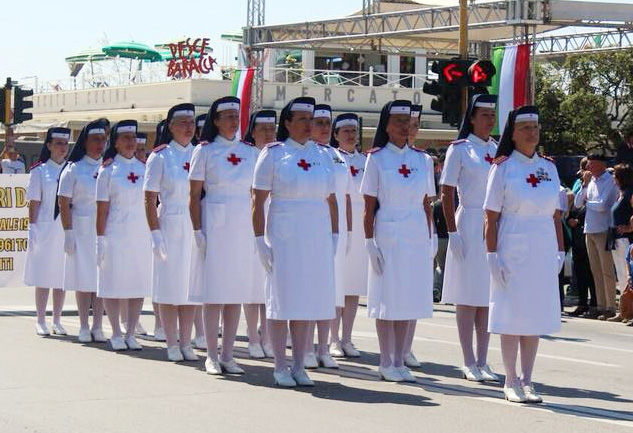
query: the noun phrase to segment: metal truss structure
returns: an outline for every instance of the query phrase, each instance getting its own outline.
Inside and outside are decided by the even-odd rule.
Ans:
[[[255,88],[251,100],[251,109],[257,109],[261,108],[263,100],[263,89],[264,81],[263,76],[264,48],[255,46],[253,37],[254,33],[247,31],[256,27],[260,27],[265,25],[265,0],[248,0],[247,9],[247,25],[244,39],[248,62],[247,67],[255,67],[255,75],[254,80]]]

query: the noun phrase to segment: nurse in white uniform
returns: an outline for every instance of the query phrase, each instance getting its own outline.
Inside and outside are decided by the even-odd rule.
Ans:
[[[19,159],[20,156],[16,148],[10,145],[6,147],[6,151],[5,151],[7,158],[1,160],[1,173],[6,174],[23,174],[26,172],[26,168],[24,162]]]
[[[253,299],[257,301],[243,306],[247,327],[247,331],[249,342],[248,347],[250,358],[273,358],[274,354],[268,331],[268,326],[266,317],[265,296],[266,271],[258,258],[254,263],[254,267],[252,292]],[[276,141],[276,112],[272,110],[260,110],[251,114],[248,130],[244,138],[246,142],[253,144],[261,152],[267,145]],[[267,213],[269,206],[269,200],[264,207]],[[258,333],[258,321],[260,325]]]
[[[423,155],[427,164],[427,171],[429,190],[433,192],[428,198],[425,204],[425,211],[431,215],[431,210],[430,203],[435,199],[437,190],[435,182],[435,171],[433,158],[424,150],[428,147],[425,143],[416,144],[416,140],[420,125],[420,121],[422,109],[421,105],[411,104],[411,112],[408,144],[411,147],[423,151]],[[404,362],[407,367],[416,368],[421,366],[421,364],[412,352],[412,348],[417,322],[415,319],[410,321],[404,348]],[[437,234],[432,234],[435,247],[433,256],[431,259],[431,266],[434,270],[434,260],[437,248]]]
[[[293,100],[282,110],[277,137],[280,142],[270,145],[260,153],[254,176],[253,226],[259,255],[269,275],[266,290],[266,310],[275,357],[274,380],[281,387],[314,386],[304,369],[304,358],[309,336],[309,321],[330,320],[334,318],[336,299],[334,269],[334,257],[338,240],[338,217],[332,161],[311,139],[314,98],[302,97]],[[290,370],[286,364],[285,349],[288,321],[292,338],[293,366]],[[269,213],[265,215],[264,206],[269,193],[271,197]]]
[[[191,345],[191,334],[197,305],[188,301],[192,252],[193,230],[189,213],[189,173],[193,150],[191,142],[195,132],[194,113],[194,104],[177,104],[169,110],[166,125],[160,141],[166,143],[154,148],[146,163],[146,174],[144,183],[146,216],[152,237],[153,263],[152,301],[159,305],[159,311],[167,342],[167,358],[171,361],[198,361]]]
[[[330,354],[335,357],[359,357],[360,353],[354,346],[351,340],[352,330],[358,307],[359,297],[367,295],[367,282],[368,256],[364,244],[363,217],[364,201],[360,191],[360,187],[367,157],[357,149],[359,134],[359,123],[358,116],[353,113],[344,113],[335,118],[330,146],[337,149],[338,153],[345,162],[350,180],[349,200],[350,206],[345,214],[351,213],[351,223],[348,228],[344,269],[344,308],[337,308],[337,317],[331,322],[331,331]],[[342,320],[342,336],[338,334]]]
[[[335,278],[337,317],[340,316],[340,310],[345,306],[345,263],[348,237],[351,233],[351,206],[349,193],[352,185],[345,159],[337,150],[329,145],[332,131],[332,111],[330,106],[326,104],[317,104],[314,111],[313,124],[311,138],[328,157],[332,159],[333,172],[335,179],[338,214],[339,232],[345,235],[339,239],[335,257]],[[306,368],[317,368],[321,366],[325,368],[339,368],[338,364],[329,353],[328,342],[330,331],[331,321],[323,320],[316,322],[311,322],[310,327],[307,350],[304,362]],[[315,357],[313,339],[315,324],[318,328],[317,352]]]
[[[25,285],[35,286],[35,299],[37,318],[36,329],[37,335],[48,336],[50,332],[46,324],[46,309],[50,288],[53,288],[53,321],[52,334],[67,335],[61,324],[61,315],[64,303],[65,293],[62,289],[63,285],[63,274],[64,234],[60,219],[55,217],[55,205],[59,178],[69,146],[70,129],[57,127],[49,129],[38,160],[31,168],[26,198],[29,203],[29,225],[24,277]]]
[[[505,399],[514,402],[540,403],[542,399],[536,392],[532,384],[532,373],[540,336],[560,331],[560,303],[558,289],[558,274],[564,264],[563,240],[559,194],[560,183],[555,164],[550,160],[540,156],[535,151],[538,144],[540,127],[536,107],[526,106],[510,112],[488,180],[485,200],[487,257],[491,275],[489,332],[500,334],[502,355],[506,376],[504,389]],[[517,374],[516,363],[519,350],[521,354],[522,379]]]
[[[233,350],[242,304],[256,302],[252,295],[254,260],[254,241],[250,219],[251,186],[253,173],[259,151],[253,146],[245,143],[236,138],[239,125],[240,100],[234,97],[224,97],[215,101],[208,112],[200,143],[194,150],[189,177],[190,181],[190,213],[194,231],[195,244],[202,260],[198,261],[190,288],[189,301],[203,303],[203,312],[207,345],[206,373],[219,376],[223,372],[231,374],[243,374],[244,370],[233,359]],[[217,340],[220,312],[223,318],[222,341],[222,351],[219,357]],[[202,199],[203,188],[206,193]]]
[[[105,307],[112,330],[110,344],[113,350],[141,350],[142,346],[137,341],[134,335],[144,298],[151,296],[151,268],[152,252],[151,237],[145,216],[143,193],[143,185],[145,174],[145,165],[135,157],[137,125],[136,120],[123,120],[112,126],[109,145],[104,155],[104,163],[98,174],[96,190],[97,212],[96,228],[97,232],[98,296],[104,298]],[[128,303],[126,335],[123,339],[119,321],[120,304],[125,301]]]
[[[449,236],[447,258],[443,285],[442,302],[456,305],[456,321],[464,363],[461,369],[465,379],[473,381],[498,381],[498,377],[492,372],[487,362],[487,354],[490,335],[487,331],[490,282],[490,276],[486,263],[485,241],[482,236],[484,221],[483,205],[489,171],[497,151],[497,143],[490,136],[496,122],[496,95],[475,95],[471,100],[458,135],[458,140],[452,143],[448,149],[440,182],[442,186],[442,204]],[[477,337],[477,357],[473,349],[473,329]],[[459,197],[459,207],[455,208],[456,190]]]
[[[95,246],[96,242],[96,203],[95,198],[96,180],[106,142],[106,123],[102,120],[97,120],[87,124],[82,130],[63,170],[60,179],[58,193],[58,205],[65,236],[64,248],[65,252],[64,283],[63,289],[75,291],[80,325],[78,341],[82,343],[107,341],[102,330],[102,321],[104,310],[103,300],[97,296],[97,266]],[[93,313],[92,331],[89,326],[89,315],[91,304]]]
[[[404,347],[409,327],[409,321],[431,317],[433,312],[431,259],[433,255],[432,229],[430,219],[425,209],[425,202],[434,191],[429,190],[427,164],[423,152],[407,146],[411,105],[409,101],[397,100],[384,105],[374,141],[375,149],[369,153],[361,188],[365,201],[364,225],[366,246],[370,259],[370,266],[368,282],[368,316],[375,319],[381,354],[379,372],[382,379],[392,381],[417,381],[404,364]]]

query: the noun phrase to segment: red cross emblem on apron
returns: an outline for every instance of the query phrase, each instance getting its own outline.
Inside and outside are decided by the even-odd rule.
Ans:
[[[411,171],[409,168],[407,168],[406,164],[402,164],[401,168],[398,171],[399,173],[403,175],[403,177],[408,178]]]
[[[488,153],[486,153],[485,160],[486,161],[490,164],[492,165],[492,164],[494,160],[494,158]]]
[[[238,157],[233,153],[232,152],[228,158],[227,156],[227,160],[235,166],[237,166],[242,160],[243,159]]]
[[[532,172],[527,179],[526,177],[526,182],[530,184],[534,189],[540,183],[540,179],[536,177]]]
[[[130,173],[127,177],[127,179],[131,181],[133,184],[137,181],[139,177],[137,176],[132,172],[130,172]]]
[[[300,167],[305,171],[308,171],[312,164],[306,162],[305,159],[302,159],[296,164]]]
[[[190,162],[187,162],[183,165],[183,169],[188,172],[189,172],[190,168]]]
[[[350,166],[351,175],[355,178],[360,171],[354,166]]]

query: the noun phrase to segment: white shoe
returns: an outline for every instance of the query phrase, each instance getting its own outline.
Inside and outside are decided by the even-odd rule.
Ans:
[[[113,351],[124,351],[128,349],[128,347],[125,342],[122,336],[118,336],[116,337],[111,337],[109,341],[110,341],[110,345]]]
[[[81,328],[80,330],[77,338],[80,343],[88,343],[92,342],[92,336],[90,330],[86,328]]]
[[[175,362],[179,362],[184,361],[184,358],[179,346],[177,345],[172,345],[174,346],[169,346],[167,349],[167,356],[169,361]]]
[[[412,352],[410,352],[404,356],[404,362],[405,366],[412,368],[417,368],[421,366],[421,363],[420,363]]]
[[[207,358],[205,362],[205,369],[207,374],[212,375],[221,375],[222,373],[222,368],[218,360],[212,359],[208,357]]]
[[[102,329],[100,328],[98,329],[94,329],[91,331],[92,339],[94,342],[103,343],[107,342],[107,339],[104,334]]]
[[[46,324],[40,324],[39,322],[37,323],[36,324],[36,331],[37,335],[44,336],[49,336],[50,334],[50,332]]]
[[[324,354],[326,355],[321,355],[317,356],[317,361],[319,365],[320,366],[324,368],[336,369],[340,368],[338,364],[332,357],[329,353]]]
[[[493,372],[488,364],[484,366],[479,368],[480,373],[484,381],[500,382],[499,381],[499,377]]]
[[[193,348],[190,346],[186,346],[180,348],[181,353],[185,361],[192,362],[199,361],[199,360],[198,356],[194,353]]]
[[[462,371],[463,377],[464,378],[470,381],[481,382],[485,381],[477,365],[474,364],[470,366],[463,366],[460,370]]]
[[[203,336],[199,336],[194,338],[192,341],[192,347],[201,350],[207,350],[207,348],[206,339],[204,335]]]
[[[340,341],[338,341],[330,344],[329,350],[329,354],[333,357],[341,358],[346,356],[342,348],[342,345]]]
[[[130,350],[134,350],[136,351],[141,350],[143,349],[134,336],[126,336],[125,338],[125,342]]]
[[[348,357],[352,358],[356,358],[361,356],[360,352],[355,348],[354,344],[350,342],[346,342],[341,345],[343,351],[345,356]]]
[[[526,403],[526,397],[522,388],[519,384],[515,384],[517,385],[511,386],[505,385],[503,389],[505,399],[511,402],[522,403]]]
[[[396,382],[400,382],[404,381],[404,379],[399,372],[394,366],[385,367],[379,366],[378,371],[381,379],[387,381]]]
[[[154,341],[157,341],[162,342],[166,341],[166,336],[163,328],[162,327],[160,328],[156,328],[154,331]]]
[[[404,366],[400,367],[395,367],[398,373],[399,373],[405,383],[406,382],[417,383],[417,379],[410,371],[408,367]]]
[[[68,334],[61,324],[55,324],[54,322],[51,328],[53,334],[58,335],[64,336]]]
[[[304,369],[301,370],[296,372],[292,372],[292,377],[298,386],[302,386],[309,387],[316,385],[314,383],[309,377]]]
[[[257,359],[261,359],[265,358],[265,354],[261,345],[257,343],[249,343],[248,345],[248,349],[250,358]]]
[[[244,374],[245,372],[242,368],[238,366],[238,365],[233,358],[229,361],[221,361],[220,359],[219,363],[222,368],[226,373],[231,374]]]
[[[135,335],[144,336],[145,336],[148,334],[146,330],[145,330],[140,322],[139,320],[135,328]]]
[[[263,350],[266,358],[274,358],[274,352],[271,343],[265,343],[263,346]]]
[[[273,375],[275,384],[277,386],[287,388],[292,388],[297,386],[297,382],[293,378],[292,374],[288,368],[281,371],[274,371]]]
[[[542,403],[542,397],[538,394],[536,392],[533,385],[532,384],[530,385],[524,385],[522,389],[523,389],[524,395],[527,403]]]
[[[318,361],[314,352],[309,352],[311,353],[306,353],[304,357],[304,367],[308,369],[315,369],[319,367]]]
[[[290,333],[287,334],[286,343],[286,348],[291,349],[292,347],[292,339]]]

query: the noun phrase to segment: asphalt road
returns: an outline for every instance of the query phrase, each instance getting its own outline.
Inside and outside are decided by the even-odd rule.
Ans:
[[[433,319],[419,321],[413,350],[424,365],[415,371],[418,384],[396,384],[380,381],[377,374],[378,348],[373,321],[366,318],[366,310],[360,307],[353,338],[363,357],[355,361],[341,361],[341,370],[318,370],[309,374],[316,382],[316,387],[290,390],[273,387],[272,360],[250,360],[246,349],[245,324],[241,322],[235,356],[247,373],[240,377],[215,377],[204,374],[204,352],[197,363],[169,363],[162,343],[142,339],[144,351],[115,353],[102,344],[81,344],[75,341],[79,323],[72,294],[67,299],[63,323],[70,335],[66,337],[37,337],[34,330],[33,290],[26,288],[0,289],[0,432],[85,433],[153,432],[327,432],[429,431],[439,432],[624,432],[633,430],[633,329],[620,324],[565,318],[562,333],[542,338],[534,376],[535,385],[546,401],[540,405],[521,405],[504,402],[500,385],[466,382],[460,375],[461,357],[452,307],[437,305]],[[498,337],[492,336],[489,361],[495,371],[502,372]],[[142,322],[146,329],[153,330],[150,301],[146,301]]]

